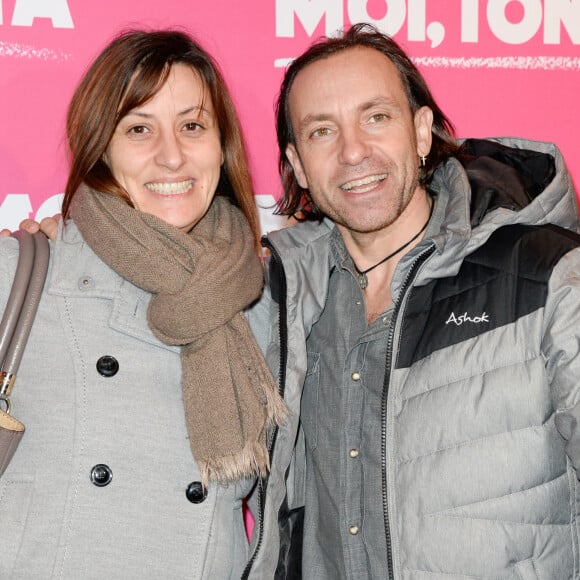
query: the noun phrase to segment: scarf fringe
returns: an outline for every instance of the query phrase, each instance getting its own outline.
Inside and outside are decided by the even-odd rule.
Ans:
[[[267,427],[271,427],[281,425],[287,416],[288,410],[285,402],[276,389],[267,388],[269,387],[267,382],[264,388],[264,392],[266,399],[265,406],[266,404],[266,415]]]
[[[202,485],[207,488],[210,482],[225,483],[234,482],[242,478],[252,478],[257,476],[263,478],[267,476],[270,468],[269,455],[267,447],[264,441],[248,441],[240,452],[226,456],[199,461]],[[264,392],[266,397],[266,427],[280,426],[288,414],[287,406],[276,390],[265,388]]]
[[[244,447],[240,452],[227,456],[200,461],[199,464],[202,485],[207,488],[210,482],[216,482],[221,483],[234,482],[244,478],[251,478],[257,476],[264,477],[268,474],[269,468],[269,456],[266,446],[262,443],[255,441],[248,441]]]

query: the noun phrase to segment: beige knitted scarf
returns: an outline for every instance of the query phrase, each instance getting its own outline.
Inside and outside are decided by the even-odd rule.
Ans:
[[[199,466],[203,485],[207,486],[210,481],[226,482],[257,475],[264,476],[270,467],[266,443],[267,428],[283,421],[285,406],[242,312],[244,308],[259,297],[263,283],[262,267],[254,251],[253,238],[244,215],[225,198],[216,195],[208,212],[188,234],[151,215],[133,209],[122,199],[81,186],[71,206],[71,215],[88,245],[108,265],[123,278],[152,294],[148,309],[148,324],[155,336],[165,344],[181,346],[182,386],[186,423],[193,455]]]

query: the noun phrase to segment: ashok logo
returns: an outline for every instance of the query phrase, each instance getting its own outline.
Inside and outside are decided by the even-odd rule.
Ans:
[[[489,319],[488,315],[484,311],[480,316],[470,317],[466,311],[463,315],[457,316],[453,312],[447,320],[445,324],[453,323],[459,326],[465,323],[470,322],[476,324],[484,323],[488,323]]]

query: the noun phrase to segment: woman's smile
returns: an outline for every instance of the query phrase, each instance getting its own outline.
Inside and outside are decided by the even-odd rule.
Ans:
[[[150,182],[145,184],[145,187],[151,192],[163,195],[173,195],[186,193],[193,187],[194,181],[192,178],[184,181],[174,182]]]

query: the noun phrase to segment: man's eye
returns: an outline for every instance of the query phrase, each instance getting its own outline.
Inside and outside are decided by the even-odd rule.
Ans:
[[[328,128],[324,127],[316,129],[312,132],[311,136],[314,137],[323,137],[329,135],[330,131]]]
[[[384,113],[379,113],[375,114],[370,117],[370,121],[371,123],[375,123],[384,121],[388,119],[388,116]]]

